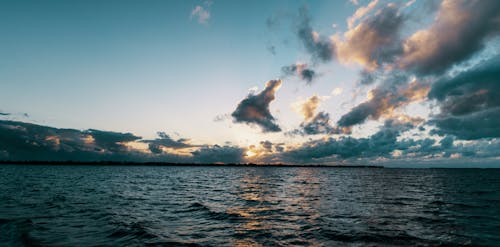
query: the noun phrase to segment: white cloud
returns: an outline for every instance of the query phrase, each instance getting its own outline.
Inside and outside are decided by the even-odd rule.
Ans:
[[[334,96],[336,96],[342,94],[343,90],[342,88],[338,87],[336,87],[336,88],[332,90],[331,94]]]
[[[190,18],[193,19],[193,18],[197,18],[198,19],[198,23],[203,24],[207,24],[211,16],[209,11],[203,7],[199,5],[197,5],[191,12]]]
[[[350,0],[348,1],[355,5],[359,5],[359,0]]]
[[[356,21],[360,19],[366,15],[372,10],[374,9],[378,2],[378,0],[373,0],[366,6],[361,7],[357,9],[355,13],[350,17],[347,19],[349,29],[351,29],[353,28]]]

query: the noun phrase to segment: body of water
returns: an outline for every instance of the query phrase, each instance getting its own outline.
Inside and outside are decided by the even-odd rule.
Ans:
[[[385,246],[418,245],[423,246],[456,245],[491,246],[500,245],[500,169],[403,169],[271,167],[193,167],[117,166],[67,166],[1,165],[0,170],[0,246],[339,246]]]

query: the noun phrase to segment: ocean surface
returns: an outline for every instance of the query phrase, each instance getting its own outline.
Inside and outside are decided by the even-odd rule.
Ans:
[[[481,246],[500,246],[500,169],[411,169],[268,167],[166,167],[144,166],[68,166],[0,165],[0,246],[411,246],[458,246],[462,245]]]

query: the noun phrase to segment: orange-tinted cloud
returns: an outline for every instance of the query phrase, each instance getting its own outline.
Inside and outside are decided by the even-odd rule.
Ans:
[[[398,62],[400,68],[413,70],[421,74],[440,73],[445,71],[453,65],[463,61],[469,58],[483,47],[485,40],[496,35],[500,34],[500,1],[494,0],[471,1],[465,0],[445,0],[441,2],[439,11],[435,20],[428,28],[417,31],[404,41],[403,45],[404,53]]]

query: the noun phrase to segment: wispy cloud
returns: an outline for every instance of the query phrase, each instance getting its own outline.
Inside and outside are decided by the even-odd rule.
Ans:
[[[350,17],[348,19],[348,27],[351,28],[353,27],[356,21],[362,18],[367,14],[374,9],[378,2],[378,0],[373,0],[366,6],[361,7],[357,9],[355,13]],[[360,4],[356,1],[351,3],[356,5]]]
[[[301,79],[307,82],[307,84],[311,84],[313,80],[317,77],[317,72],[312,69],[308,68],[308,65],[304,63],[297,63],[292,65],[284,66],[282,68],[282,73],[284,77],[294,75],[296,75]]]
[[[198,23],[203,24],[208,24],[208,22],[210,19],[211,15],[208,9],[208,7],[204,7],[200,5],[198,5],[194,7],[195,8],[191,11],[190,18],[193,19],[197,19]]]

